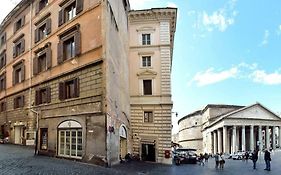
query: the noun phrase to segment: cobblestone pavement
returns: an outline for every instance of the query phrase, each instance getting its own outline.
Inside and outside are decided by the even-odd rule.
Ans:
[[[34,156],[34,151],[32,148],[21,146],[6,144],[0,144],[0,175],[18,175],[22,174],[33,175],[218,175],[281,175],[281,151],[272,152],[272,171],[269,172],[262,169],[265,167],[262,155],[257,162],[257,170],[253,170],[251,159],[248,162],[239,160],[226,160],[226,162],[224,170],[216,170],[214,167],[214,160],[210,158],[208,163],[203,166],[188,164],[183,164],[179,166],[173,165],[164,165],[153,163],[136,162],[126,163],[114,166],[111,168],[106,168],[98,166],[86,164],[69,160],[43,156]]]

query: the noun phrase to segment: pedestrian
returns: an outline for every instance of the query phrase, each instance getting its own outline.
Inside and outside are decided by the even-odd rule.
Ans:
[[[246,162],[248,162],[249,156],[249,152],[247,151],[246,150],[245,155]]]
[[[256,169],[256,163],[258,159],[258,150],[254,150],[252,154],[253,168],[254,169]]]
[[[203,165],[204,167],[204,155],[201,153],[200,152],[199,159],[199,165]]]
[[[204,156],[205,162],[208,162],[209,154],[205,153]]]
[[[219,163],[219,153],[215,154],[214,159],[215,157],[215,168],[218,169]]]
[[[263,170],[271,171],[270,162],[271,160],[271,156],[269,151],[267,149],[264,154],[264,158],[266,166],[267,167]]]
[[[222,153],[220,153],[219,158],[219,165],[220,169],[223,169],[224,167],[225,162],[224,157]]]

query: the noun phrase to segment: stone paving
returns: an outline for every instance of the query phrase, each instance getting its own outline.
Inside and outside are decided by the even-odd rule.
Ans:
[[[111,168],[107,168],[64,159],[42,156],[34,156],[34,151],[32,148],[21,146],[6,144],[0,144],[0,175],[19,175],[23,174],[32,175],[218,175],[281,175],[281,151],[272,152],[272,165],[271,163],[272,171],[269,172],[262,169],[265,167],[262,155],[257,163],[257,170],[252,170],[252,162],[250,159],[248,162],[239,160],[226,160],[225,168],[222,170],[216,170],[214,167],[214,160],[210,159],[204,166],[189,164],[183,164],[179,166],[173,165],[163,165],[154,163],[134,162],[126,163],[114,166]]]

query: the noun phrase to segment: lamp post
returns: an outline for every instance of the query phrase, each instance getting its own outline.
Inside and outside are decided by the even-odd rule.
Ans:
[[[38,148],[37,150],[38,144],[38,136],[39,122],[39,112],[36,111],[32,109],[30,109],[30,111],[36,114],[36,131],[35,142],[35,146],[34,155],[37,155],[38,153]]]

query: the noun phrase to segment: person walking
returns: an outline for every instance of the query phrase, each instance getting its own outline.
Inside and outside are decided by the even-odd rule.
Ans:
[[[254,150],[252,154],[253,168],[254,169],[256,169],[256,163],[258,159],[258,150]]]
[[[219,153],[215,154],[214,159],[215,157],[215,168],[218,169],[219,163]]]
[[[220,169],[223,169],[224,167],[225,162],[224,157],[222,153],[220,153],[219,158],[219,165]]]
[[[271,171],[270,163],[271,159],[271,156],[269,151],[267,149],[264,154],[264,159],[266,164],[266,168],[263,170]]]

